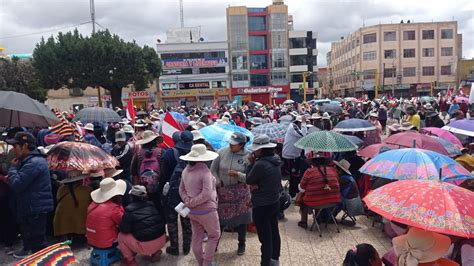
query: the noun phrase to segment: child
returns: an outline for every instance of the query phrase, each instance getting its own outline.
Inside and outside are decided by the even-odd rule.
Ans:
[[[365,244],[360,244],[356,246],[347,252],[345,258],[343,262],[343,266],[360,266],[364,265],[369,266],[382,266],[382,262],[377,251],[372,245],[363,243]]]

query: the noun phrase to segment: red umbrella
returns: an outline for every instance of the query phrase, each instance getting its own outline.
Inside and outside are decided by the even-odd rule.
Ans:
[[[383,143],[401,146],[407,148],[419,148],[437,152],[444,155],[450,155],[444,147],[444,146],[434,139],[426,135],[424,135],[414,131],[406,131],[408,132],[403,132],[395,134],[389,137],[383,141]]]
[[[388,150],[397,149],[399,148],[399,146],[383,143],[376,143],[378,144],[373,144],[365,147],[362,149],[358,151],[358,155],[362,157],[372,158],[379,154],[381,150],[388,148]]]
[[[368,194],[364,199],[369,209],[390,220],[431,231],[440,233],[468,238],[474,237],[474,192],[446,182],[427,180],[400,180],[381,187]]]
[[[447,140],[458,146],[460,148],[464,147],[463,146],[460,140],[453,134],[447,130],[445,129],[433,127],[431,127],[421,128],[420,132],[425,134],[434,135]]]

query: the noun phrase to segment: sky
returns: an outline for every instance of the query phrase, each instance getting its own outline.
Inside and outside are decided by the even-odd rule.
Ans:
[[[331,42],[336,41],[361,27],[383,23],[399,23],[402,19],[420,22],[458,20],[458,33],[463,33],[463,58],[474,58],[474,0],[442,0],[438,1],[412,0],[383,1],[363,0],[284,0],[293,16],[295,30],[310,30],[318,32],[318,65],[322,67],[326,65],[326,54],[330,49]],[[6,48],[5,54],[18,53],[31,53],[42,36],[46,37],[78,28],[82,34],[90,34],[92,27],[90,23],[89,0],[0,0],[0,47]],[[136,40],[138,44],[155,47],[156,39],[166,40],[166,29],[180,27],[179,0],[95,0],[96,21],[98,30],[106,28],[128,41]],[[226,41],[226,7],[240,5],[255,7],[263,7],[271,4],[271,0],[184,0],[185,27],[200,26],[202,37],[208,41]]]

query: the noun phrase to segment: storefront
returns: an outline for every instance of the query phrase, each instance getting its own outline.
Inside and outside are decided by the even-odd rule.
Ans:
[[[133,91],[126,94],[122,94],[122,102],[125,107],[130,97],[132,97],[134,106],[141,109],[147,110],[150,104],[154,104],[155,102],[155,93],[151,93],[147,91]]]
[[[222,88],[220,89],[195,89],[173,90],[164,90],[162,93],[162,99],[165,106],[179,106],[183,105],[188,106],[213,106],[215,102],[216,96],[218,99],[218,105],[227,104],[229,100],[231,90],[227,88]]]
[[[245,104],[251,101],[259,102],[263,104],[282,104],[285,100],[289,98],[290,88],[288,84],[287,86],[271,87],[254,87],[236,88],[232,88],[232,94],[233,98],[236,96],[242,96],[242,103]]]

